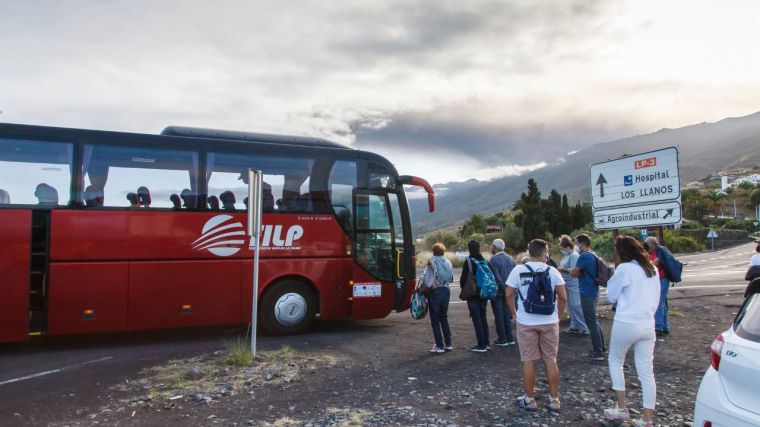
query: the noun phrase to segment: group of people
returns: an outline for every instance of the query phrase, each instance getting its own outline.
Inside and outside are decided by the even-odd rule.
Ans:
[[[562,257],[558,265],[549,255],[549,243],[536,238],[528,244],[526,257],[518,264],[505,252],[505,242],[499,238],[491,244],[492,256],[487,265],[499,287],[496,297],[490,300],[496,326],[497,338],[492,344],[506,347],[518,343],[522,363],[524,394],[516,400],[519,406],[530,412],[538,411],[535,395],[536,361],[543,361],[551,395],[545,405],[553,413],[560,413],[558,352],[560,337],[559,320],[567,307],[571,323],[564,333],[590,337],[593,347],[586,361],[608,361],[612,387],[616,392],[617,404],[604,412],[610,420],[631,421],[625,398],[624,361],[629,349],[634,348],[635,363],[643,394],[642,418],[632,421],[633,425],[651,425],[655,411],[656,388],[653,370],[653,353],[657,335],[669,333],[667,310],[667,295],[670,283],[680,281],[681,266],[669,251],[652,236],[643,244],[629,236],[616,237],[614,244],[616,269],[611,276],[602,277],[609,269],[605,261],[594,253],[589,235],[581,234],[574,239],[564,234],[558,244]],[[452,264],[444,257],[445,247],[439,243],[433,246],[433,256],[430,262],[436,273],[436,286],[427,299],[435,342],[430,353],[444,353],[453,349],[452,336],[447,314],[452,282],[454,278]],[[489,301],[475,294],[466,300],[478,343],[469,350],[480,353],[491,350],[486,312]],[[597,307],[601,285],[607,285],[606,297],[616,310],[608,350],[603,332],[597,320]],[[469,275],[478,275],[475,261],[484,261],[479,242],[471,240],[468,244],[469,256],[462,268],[460,286],[465,287]]]

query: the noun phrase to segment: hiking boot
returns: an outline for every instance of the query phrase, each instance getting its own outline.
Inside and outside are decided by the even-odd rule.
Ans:
[[[444,353],[445,351],[444,349],[437,346],[438,345],[433,345],[433,347],[428,351],[431,353],[437,354],[441,353]]]
[[[503,340],[501,341],[496,341],[495,340],[494,345],[502,347],[507,347],[515,344],[515,341],[513,340]]]
[[[487,347],[484,347],[477,346],[470,348],[470,351],[480,353],[484,353],[488,351]]]
[[[582,331],[577,329],[571,328],[568,327],[568,328],[562,330],[562,333],[564,333],[572,335],[581,335],[582,333]]]
[[[551,413],[556,414],[560,414],[561,410],[561,406],[560,401],[558,397],[550,397],[549,401],[545,404],[545,406],[549,411]]]
[[[517,402],[518,406],[524,409],[529,412],[538,412],[538,407],[535,399],[526,395],[523,395],[517,398]]]
[[[617,405],[613,408],[609,408],[604,410],[604,414],[607,420],[614,421],[619,421],[624,422],[630,420],[630,415],[628,409],[621,409]]]
[[[606,359],[603,353],[592,351],[589,355],[585,357],[585,361],[590,362],[602,362]]]

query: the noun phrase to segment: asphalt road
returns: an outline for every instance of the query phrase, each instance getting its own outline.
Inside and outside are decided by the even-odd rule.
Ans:
[[[100,402],[111,393],[110,387],[135,375],[140,370],[172,359],[186,357],[223,348],[222,336],[238,330],[204,330],[172,331],[143,334],[33,341],[24,345],[0,346],[0,425],[36,424],[34,414],[43,408],[46,413],[59,413],[63,419],[75,415],[78,408],[97,408]],[[754,250],[754,243],[720,251],[678,256],[686,264],[683,281],[672,288],[672,298],[687,298],[700,295],[740,294],[746,285],[743,278]],[[263,337],[260,341],[262,348],[274,347],[293,342],[326,340],[330,346],[336,340],[350,342],[359,334],[371,334],[373,327],[393,327],[394,318],[363,322],[320,322],[314,334],[297,337]],[[459,304],[455,289],[452,303]]]

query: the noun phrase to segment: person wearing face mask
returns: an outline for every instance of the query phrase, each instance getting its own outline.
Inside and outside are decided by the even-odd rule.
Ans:
[[[559,264],[558,270],[562,273],[568,298],[568,310],[570,318],[570,326],[562,332],[569,334],[587,336],[590,334],[587,326],[584,320],[579,289],[579,282],[577,277],[573,277],[570,273],[576,265],[580,255],[574,248],[574,241],[569,235],[561,235],[559,244],[561,253],[563,257]]]

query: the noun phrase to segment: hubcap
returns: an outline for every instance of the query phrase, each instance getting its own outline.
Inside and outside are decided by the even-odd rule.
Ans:
[[[281,325],[289,327],[295,326],[301,323],[305,318],[307,311],[307,303],[304,297],[300,294],[291,292],[283,295],[275,302],[275,318]]]

